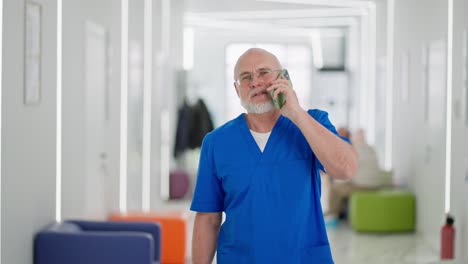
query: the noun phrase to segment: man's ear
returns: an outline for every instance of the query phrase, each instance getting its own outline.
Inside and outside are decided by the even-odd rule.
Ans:
[[[237,85],[237,84],[235,81],[233,84],[236,92],[238,96],[239,97],[240,97],[239,92]]]

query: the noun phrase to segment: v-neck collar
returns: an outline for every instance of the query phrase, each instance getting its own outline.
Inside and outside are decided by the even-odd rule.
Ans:
[[[274,146],[276,141],[279,140],[284,132],[281,128],[284,124],[285,116],[280,115],[275,124],[268,139],[263,152],[261,151],[252,134],[248,126],[245,114],[240,114],[239,119],[241,132],[247,145],[249,150],[254,157],[258,159],[263,159],[268,156]]]

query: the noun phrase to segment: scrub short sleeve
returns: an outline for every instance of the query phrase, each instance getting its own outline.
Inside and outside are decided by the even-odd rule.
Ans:
[[[219,212],[223,211],[223,193],[221,183],[217,176],[215,163],[214,160],[213,139],[212,134],[208,134],[204,139],[202,145],[196,184],[191,206],[191,211],[204,212]]]
[[[312,117],[330,131],[341,138],[342,139],[347,142],[350,143],[350,142],[348,138],[339,136],[336,129],[329,119],[328,117],[328,113],[324,111],[318,110],[309,110],[308,112],[311,117]],[[317,158],[316,160],[317,164],[316,164],[319,169],[323,171],[325,171],[323,166]]]

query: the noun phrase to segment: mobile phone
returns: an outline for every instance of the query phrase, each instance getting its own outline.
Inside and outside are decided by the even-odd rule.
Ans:
[[[274,104],[276,108],[281,109],[285,103],[286,101],[284,95],[281,93],[279,93],[277,97],[277,99],[273,99],[273,101]],[[282,69],[279,74],[278,73],[277,79],[284,78],[290,82],[290,77],[287,69]],[[274,95],[274,91],[271,91],[270,94],[272,98],[273,98]]]

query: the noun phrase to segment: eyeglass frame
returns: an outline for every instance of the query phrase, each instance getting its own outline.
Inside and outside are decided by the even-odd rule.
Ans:
[[[268,75],[269,75],[275,72],[280,72],[284,69],[271,70],[273,69],[265,68],[261,68],[253,72],[244,72],[238,77],[240,78],[245,75],[250,76],[250,77],[248,81],[249,86],[255,79],[259,79],[264,80],[265,76]],[[243,80],[237,79],[236,78],[235,82],[238,86],[242,86],[241,81]],[[264,76],[261,76],[259,75],[263,72],[261,71],[268,71],[268,73],[264,73],[264,75]]]

